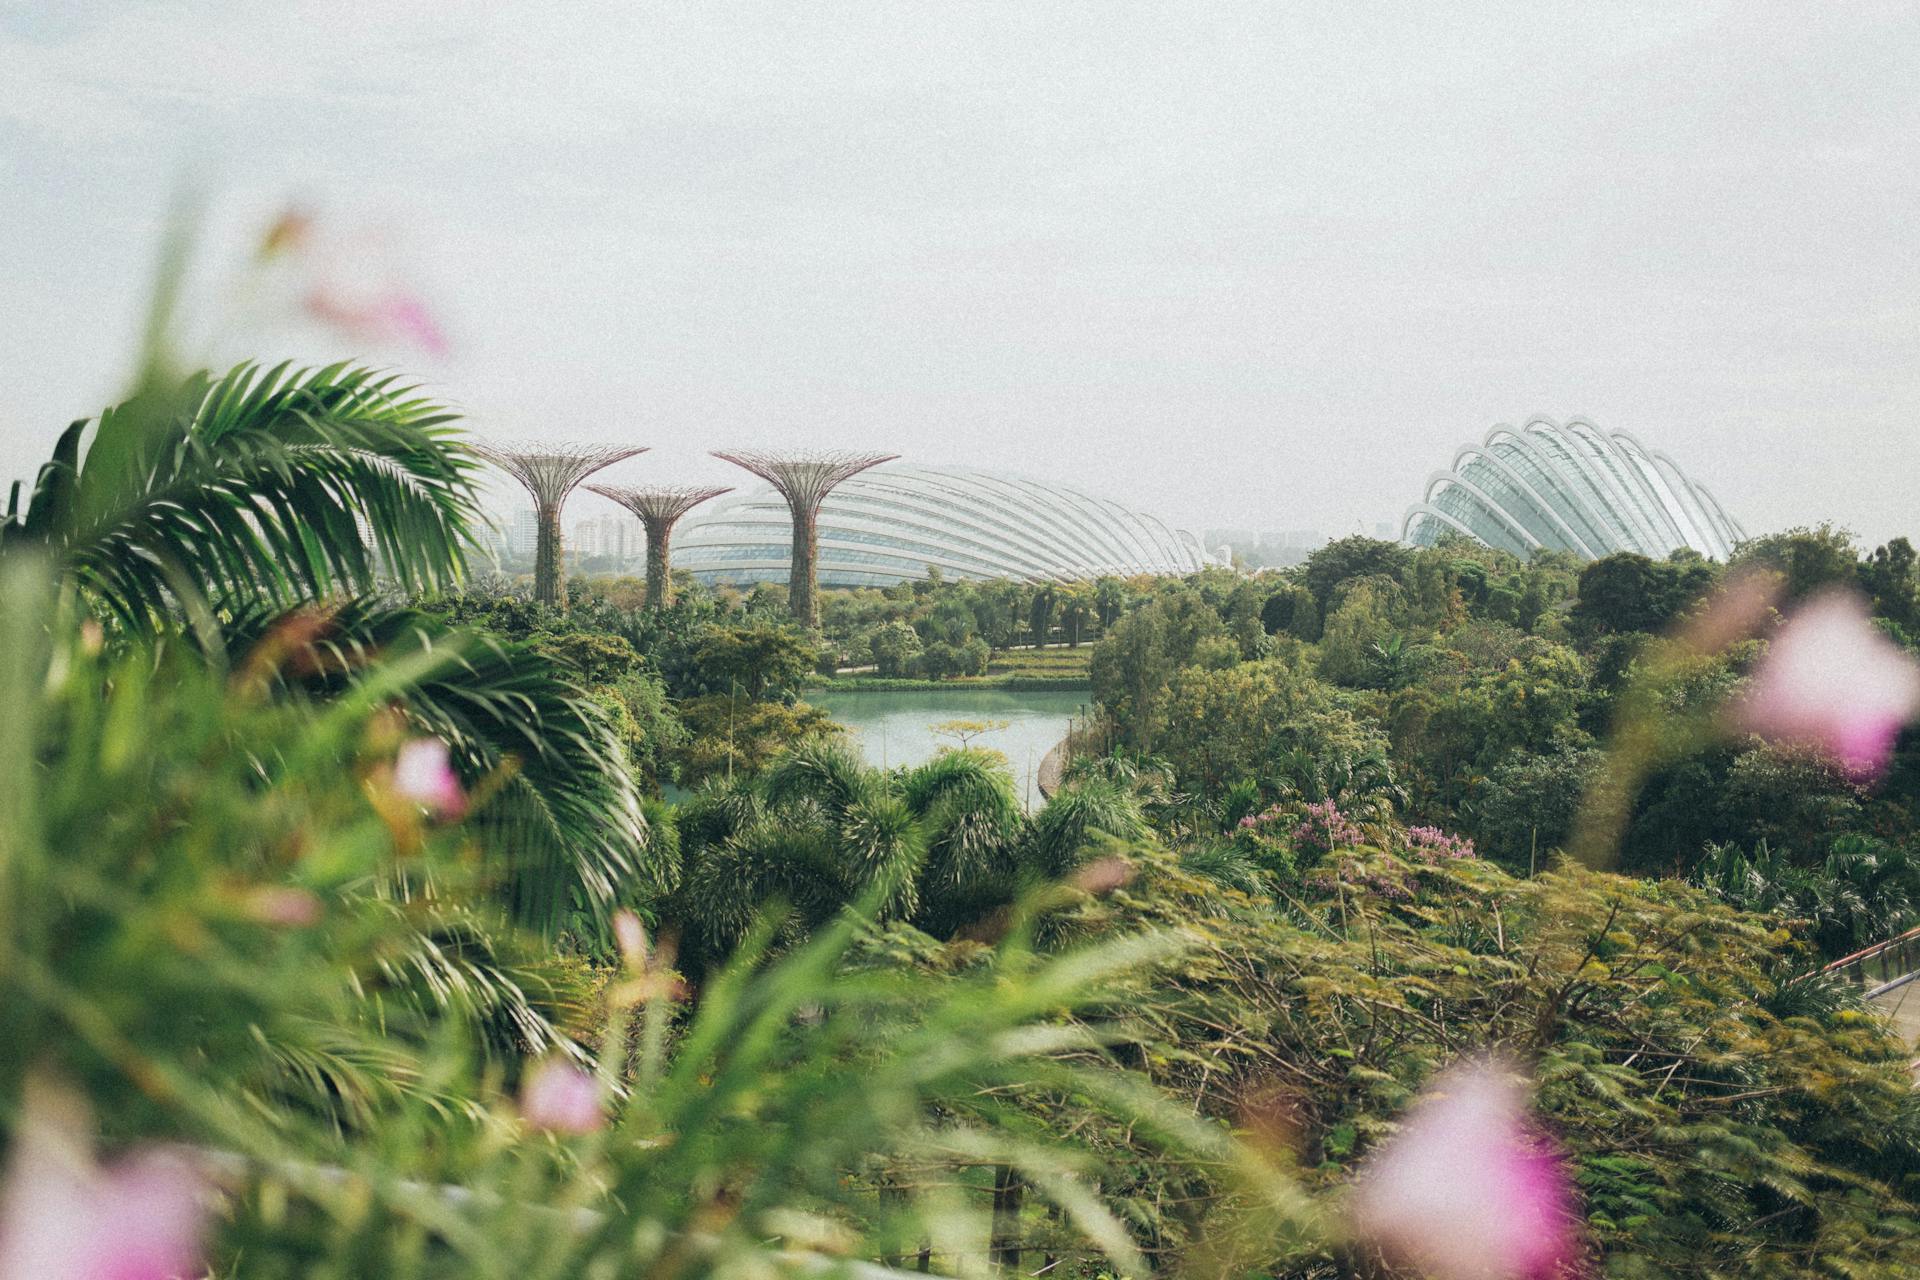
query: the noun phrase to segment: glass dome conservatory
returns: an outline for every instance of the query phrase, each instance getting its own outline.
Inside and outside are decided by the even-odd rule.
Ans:
[[[1580,418],[1564,424],[1537,417],[1519,428],[1504,425],[1494,428],[1482,443],[1461,449],[1450,468],[1429,478],[1425,500],[1409,509],[1403,527],[1403,539],[1415,545],[1432,545],[1448,532],[1462,533],[1524,557],[1542,546],[1590,559],[1625,550],[1661,559],[1682,546],[1723,561],[1747,534],[1705,487],[1687,476],[1667,454],[1648,449],[1627,433],[1606,431]]]
[[[1187,574],[1211,562],[1196,538],[1149,515],[1071,489],[984,471],[912,465],[884,465],[846,479],[825,498],[818,516],[818,577],[822,585],[882,586],[925,577],[931,565],[947,578],[1047,580],[1076,580],[1106,575]],[[716,502],[683,524],[674,542],[674,564],[706,582],[786,582],[791,551],[790,515],[785,501],[769,487]]]

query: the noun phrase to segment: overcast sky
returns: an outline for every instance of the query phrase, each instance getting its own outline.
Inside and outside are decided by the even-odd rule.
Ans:
[[[1158,3],[589,2],[0,0],[0,477],[28,473],[68,419],[96,412],[123,379],[170,194],[190,176],[213,196],[207,260],[235,262],[275,209],[297,199],[334,227],[362,228],[415,279],[450,333],[451,354],[364,353],[417,371],[489,433],[628,439],[654,448],[616,473],[631,481],[738,477],[706,448],[783,442],[887,447],[924,461],[1002,465],[1111,496],[1188,524],[1351,531],[1398,518],[1458,446],[1503,420],[1583,415],[1669,451],[1754,531],[1831,518],[1874,540],[1920,528],[1920,9],[1908,4]],[[307,359],[355,354],[330,337],[272,331],[247,340]]]

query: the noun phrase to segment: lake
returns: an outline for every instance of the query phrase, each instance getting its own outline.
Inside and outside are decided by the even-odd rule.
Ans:
[[[952,720],[1008,721],[1007,727],[987,732],[973,739],[971,746],[995,749],[1007,757],[1017,788],[1030,809],[1040,802],[1035,780],[1041,758],[1067,734],[1071,722],[1092,700],[1090,691],[961,690],[950,691],[874,692],[813,692],[806,698],[847,728],[869,764],[884,767],[917,765],[933,757],[941,747],[958,745],[953,737],[934,734],[932,726]]]

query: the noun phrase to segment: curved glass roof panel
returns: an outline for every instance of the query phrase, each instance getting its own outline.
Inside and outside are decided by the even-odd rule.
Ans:
[[[1479,444],[1460,449],[1452,467],[1430,480],[1424,501],[1408,509],[1402,537],[1415,545],[1432,545],[1448,532],[1467,534],[1489,544],[1523,555],[1538,547],[1567,551],[1587,559],[1625,550],[1659,559],[1684,546],[1713,559],[1725,559],[1745,534],[1711,495],[1668,458],[1622,433],[1608,432],[1582,419],[1564,425],[1538,417],[1519,429],[1499,425]]]
[[[893,465],[877,467],[848,479],[827,496],[818,514],[819,580],[824,585],[883,585],[925,577],[931,565],[952,578],[1009,578],[1034,581],[1080,579],[1104,575],[1187,574],[1212,562],[1194,536],[1135,510],[1067,488],[962,468]],[[674,562],[709,582],[785,582],[789,566],[792,523],[784,501],[767,489],[716,502],[685,520],[675,538]]]

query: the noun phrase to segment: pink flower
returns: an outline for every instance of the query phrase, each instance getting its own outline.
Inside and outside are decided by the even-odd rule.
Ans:
[[[305,889],[286,886],[269,886],[260,888],[251,894],[248,904],[250,914],[261,923],[287,928],[311,927],[319,922],[323,913],[323,905],[317,895]]]
[[[1497,1063],[1480,1061],[1455,1066],[1428,1086],[1394,1135],[1372,1158],[1356,1186],[1352,1207],[1354,1228],[1397,1260],[1417,1266],[1435,1280],[1540,1280],[1571,1273],[1577,1253],[1572,1185],[1557,1155],[1528,1127],[1525,1097],[1518,1077]]]
[[[1442,859],[1469,858],[1476,855],[1472,839],[1456,836],[1432,826],[1417,826],[1405,829],[1405,839],[1409,855],[1419,861],[1434,862]]]
[[[422,738],[408,741],[400,748],[393,769],[392,786],[397,793],[420,804],[438,816],[457,817],[464,812],[466,798],[457,776],[451,768],[446,744],[438,739]]]
[[[562,1134],[585,1134],[599,1130],[605,1122],[597,1079],[577,1066],[558,1058],[550,1058],[535,1067],[523,1085],[520,1104],[523,1118],[535,1129]]]
[[[418,296],[396,290],[359,300],[328,288],[316,288],[308,294],[304,305],[311,316],[355,340],[372,344],[412,346],[435,356],[446,356],[450,347],[441,328]]]
[[[616,942],[625,964],[637,973],[647,968],[649,946],[645,929],[637,914],[629,909],[622,909],[613,915],[612,924]]]
[[[0,1209],[0,1280],[186,1280],[201,1275],[200,1247],[206,1216],[206,1184],[184,1159],[152,1148],[103,1169],[96,1166],[91,1151],[90,1122],[83,1103],[54,1087],[30,1082],[15,1135],[11,1164]]]
[[[1740,729],[1779,742],[1819,747],[1832,753],[1851,774],[1864,779],[1878,775],[1885,767],[1901,728],[1920,708],[1920,665],[1872,625],[1864,604],[1852,594],[1829,592],[1802,605],[1774,637],[1746,692],[1733,707],[1733,723]]]
[[[1135,873],[1134,865],[1124,857],[1112,856],[1097,859],[1079,868],[1071,878],[1070,883],[1082,892],[1098,897],[1107,895],[1131,882]]]

